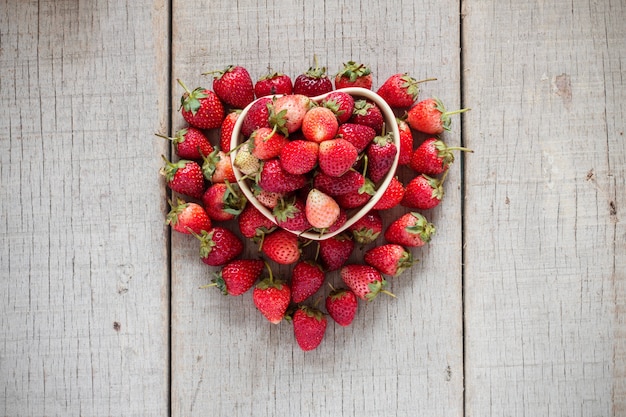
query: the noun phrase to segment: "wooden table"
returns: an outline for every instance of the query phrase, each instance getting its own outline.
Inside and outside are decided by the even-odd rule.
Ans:
[[[288,416],[626,416],[626,50],[626,4],[620,0],[500,2],[496,1],[341,2],[167,1],[0,1],[0,416]],[[451,108],[472,107],[471,111],[455,119],[445,141],[470,147],[476,152],[459,159],[450,172],[444,204],[427,214],[439,229],[430,246],[414,252],[421,262],[391,284],[398,297],[361,304],[358,318],[349,329],[331,325],[322,346],[305,354],[294,343],[290,324],[270,325],[253,308],[249,294],[234,299],[197,287],[208,282],[212,269],[199,262],[195,239],[170,232],[164,223],[167,192],[158,171],[170,146],[153,133],[171,133],[184,125],[178,109],[181,92],[176,77],[194,86],[211,84],[201,73],[240,63],[257,79],[269,66],[295,76],[309,67],[315,54],[332,74],[349,58],[371,65],[376,86],[396,71],[439,80],[422,86],[422,97],[437,95]]]

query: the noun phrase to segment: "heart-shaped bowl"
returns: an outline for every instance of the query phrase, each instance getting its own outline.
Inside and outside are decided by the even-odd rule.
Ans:
[[[346,230],[370,211],[383,195],[395,175],[399,160],[400,144],[400,135],[395,115],[389,105],[376,93],[368,89],[356,87],[335,90],[350,94],[355,100],[362,99],[370,100],[378,106],[383,116],[386,132],[391,132],[397,151],[392,165],[389,171],[382,181],[377,184],[376,193],[360,208],[348,210],[347,215],[347,221],[339,228],[331,232],[323,233],[307,231],[289,231],[299,236],[313,240],[323,240],[341,233]],[[271,211],[257,200],[250,188],[249,181],[241,171],[234,164],[237,153],[237,146],[245,139],[241,131],[243,122],[250,108],[259,98],[243,109],[235,124],[231,138],[231,151],[230,156],[234,173],[240,188],[248,200],[252,204],[265,216],[277,225],[277,222]],[[311,98],[313,102],[320,103],[329,93]]]

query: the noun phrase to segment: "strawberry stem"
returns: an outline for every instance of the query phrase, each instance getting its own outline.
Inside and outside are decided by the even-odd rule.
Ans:
[[[177,80],[178,84],[182,86],[186,93],[191,94],[191,92],[188,88],[183,82],[182,80],[177,78]]]
[[[464,109],[460,109],[452,111],[447,111],[441,116],[448,116],[463,113],[472,109],[468,108],[462,108]]]
[[[417,84],[431,81],[435,81],[438,79],[436,78],[428,78],[420,80],[419,80],[415,82]]]

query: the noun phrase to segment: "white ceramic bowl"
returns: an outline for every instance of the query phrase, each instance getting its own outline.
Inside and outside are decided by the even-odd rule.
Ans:
[[[358,209],[349,210],[347,222],[340,228],[332,232],[322,234],[313,232],[290,231],[295,234],[311,240],[323,240],[336,235],[344,231],[369,212],[380,199],[395,175],[399,160],[400,142],[400,136],[395,115],[387,103],[373,91],[358,87],[353,87],[336,90],[345,92],[351,95],[356,99],[368,99],[374,102],[380,109],[384,118],[386,132],[392,132],[394,142],[398,151],[391,168],[383,180],[379,185],[376,192],[365,205]],[[243,109],[235,124],[231,139],[231,147],[232,151],[230,155],[235,176],[242,191],[248,200],[252,204],[271,221],[277,223],[271,211],[260,203],[255,197],[243,175],[234,164],[237,152],[237,146],[244,139],[241,130],[244,119],[254,101]],[[316,102],[322,101],[328,94],[310,98]]]

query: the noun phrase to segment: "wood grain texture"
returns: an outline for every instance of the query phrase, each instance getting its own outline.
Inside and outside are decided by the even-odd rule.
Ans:
[[[415,415],[416,409],[425,415],[460,416],[463,412],[461,263],[460,170],[456,165],[449,178],[448,193],[441,207],[427,214],[440,228],[430,248],[414,251],[421,262],[393,283],[392,290],[399,295],[397,300],[380,298],[367,305],[361,303],[358,318],[349,329],[330,325],[323,343],[316,351],[302,353],[294,341],[290,323],[271,325],[254,309],[250,292],[238,298],[224,297],[213,289],[201,290],[197,288],[210,280],[212,270],[199,261],[197,243],[187,236],[173,235],[172,248],[172,414],[176,416],[211,415],[247,416],[292,415],[312,416]],[[181,78],[190,86],[211,86],[211,79],[199,74],[234,64],[246,66],[255,80],[266,72],[268,65],[295,78],[312,64],[314,53],[333,75],[350,58],[371,65],[377,86],[395,72],[409,72],[417,78],[438,77],[438,82],[423,86],[423,97],[437,93],[451,107],[460,106],[459,19],[457,2],[403,2],[395,5],[371,1],[353,2],[349,5],[331,1],[314,3],[299,1],[276,2],[256,1],[222,2],[175,1],[173,7],[173,78]],[[177,103],[183,90],[173,83],[173,100]],[[458,129],[447,137],[450,143],[459,143]],[[174,112],[174,128],[182,126],[182,117]],[[250,244],[245,256],[257,256],[254,247]],[[287,274],[290,268],[280,268],[279,274]],[[336,273],[329,278],[338,283]],[[363,259],[360,252],[353,259]]]
[[[464,125],[466,144],[477,152],[466,160],[465,275],[466,416],[621,416],[626,414],[626,225],[624,218],[626,165],[625,118],[626,9],[623,2],[572,1],[509,3],[464,1],[464,98],[474,108]]]
[[[165,205],[163,186],[158,174],[159,156],[168,146],[152,134],[168,128],[168,10],[164,1],[117,2],[47,1],[0,1],[0,230],[0,416],[51,416],[55,415],[124,416],[166,415],[168,407],[168,317],[167,232],[163,220]]]

